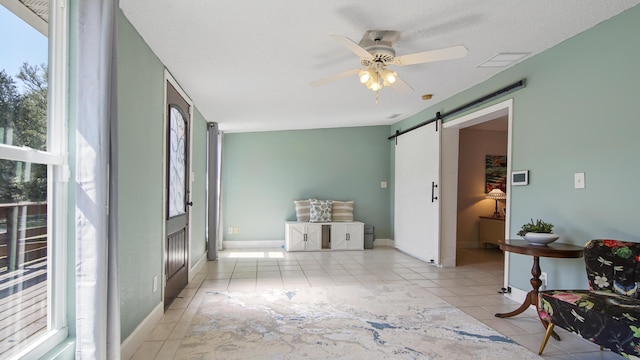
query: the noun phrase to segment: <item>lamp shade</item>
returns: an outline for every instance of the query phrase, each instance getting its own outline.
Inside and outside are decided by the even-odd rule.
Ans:
[[[502,200],[506,199],[506,193],[499,189],[494,189],[487,193],[485,198],[495,200],[495,207],[494,212],[492,216],[496,218],[500,218],[500,214],[498,211],[498,200]]]
[[[387,69],[384,69],[381,74],[382,77],[385,83],[385,86],[391,85],[391,84],[395,83],[396,79],[397,73]]]
[[[506,199],[506,193],[499,189],[494,189],[487,193],[486,196],[487,199],[502,200]]]
[[[367,69],[364,69],[359,72],[359,74],[360,82],[364,84],[368,82],[367,81],[371,79],[371,70]]]

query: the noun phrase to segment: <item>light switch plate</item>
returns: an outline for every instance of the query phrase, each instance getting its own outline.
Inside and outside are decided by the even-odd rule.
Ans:
[[[584,189],[585,187],[585,173],[575,173],[574,176],[574,188],[577,189]]]
[[[381,188],[387,188],[387,182],[385,181],[381,181]]]

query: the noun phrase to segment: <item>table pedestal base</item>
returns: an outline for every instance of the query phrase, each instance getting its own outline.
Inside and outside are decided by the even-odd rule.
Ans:
[[[536,311],[539,317],[538,308],[538,291],[542,284],[542,282],[540,279],[541,271],[539,263],[539,256],[533,256],[534,261],[531,273],[533,277],[530,279],[530,283],[533,289],[527,293],[526,297],[522,305],[515,310],[507,313],[496,313],[495,316],[501,318],[506,318],[518,315],[522,313],[528,309],[531,305],[535,305]],[[542,324],[546,330],[548,326],[548,322],[540,318]],[[551,332],[551,336],[560,341],[560,338],[555,332]]]

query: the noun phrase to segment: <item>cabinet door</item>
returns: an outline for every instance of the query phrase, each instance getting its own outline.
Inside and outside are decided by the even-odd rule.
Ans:
[[[333,223],[332,226],[331,236],[332,250],[364,250],[364,224],[360,223]]]
[[[333,223],[331,226],[331,250],[347,250],[347,239],[346,235],[347,231],[347,225],[343,224]]]
[[[314,251],[321,250],[322,242],[322,224],[306,224],[306,244],[305,251]]]
[[[305,251],[306,238],[305,234],[306,230],[306,224],[287,224],[287,228],[286,235],[287,236],[286,243],[286,251]]]
[[[364,250],[364,224],[360,223],[354,223],[346,225],[346,231],[348,235],[347,247],[350,250]]]
[[[500,241],[505,239],[505,221],[501,219],[480,218],[480,231],[479,238],[480,242],[483,247],[488,243],[498,245]]]

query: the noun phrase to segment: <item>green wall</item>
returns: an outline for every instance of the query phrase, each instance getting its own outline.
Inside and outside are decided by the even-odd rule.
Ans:
[[[205,231],[206,227],[206,191],[207,127],[207,121],[197,109],[193,112],[192,137],[192,170],[194,174],[191,191],[193,205],[191,208],[191,224],[190,265],[193,267],[196,263],[206,252],[206,235]]]
[[[126,339],[150,312],[162,301],[163,255],[164,243],[162,231],[164,222],[163,213],[164,160],[163,156],[164,136],[164,66],[155,55],[121,12],[118,21],[118,113],[119,181],[119,232],[120,256],[121,328],[122,340]],[[205,197],[206,147],[206,121],[196,108],[193,117],[193,151],[192,156],[194,177],[192,190],[194,205],[191,209],[191,228],[190,261],[192,265],[204,255],[205,223]],[[158,290],[153,292],[153,277],[158,276]]]
[[[522,78],[527,78],[527,87],[491,103],[514,98],[512,164],[513,170],[530,170],[530,182],[528,186],[519,186],[511,188],[511,237],[515,238],[520,226],[531,218],[542,218],[555,224],[554,231],[562,236],[559,241],[582,246],[588,239],[611,238],[640,242],[637,219],[640,207],[636,188],[640,174],[637,157],[640,152],[637,92],[640,81],[638,66],[640,47],[635,45],[640,28],[640,5],[609,20],[503,72],[492,78],[391,127],[391,133],[433,117],[437,111],[445,112],[510,84]],[[542,258],[541,267],[549,276],[548,286],[552,288],[587,286],[583,259],[562,260]],[[528,290],[532,257],[518,255],[510,255],[510,283],[521,289]],[[578,172],[586,173],[586,189],[578,190],[573,188],[573,174]]]
[[[389,181],[389,150],[387,137],[389,126],[368,127],[225,134],[223,143],[222,178],[223,198],[224,240],[284,240],[284,221],[296,219],[293,200],[314,197],[320,199],[355,200],[354,216],[356,220],[375,226],[376,238],[390,238],[390,226],[389,189],[380,188],[381,181]],[[238,227],[238,234],[230,235],[225,230],[230,227]]]
[[[161,281],[163,272],[163,242],[162,238],[163,218],[163,167],[164,67],[121,12],[118,21],[118,138],[120,159],[119,176],[119,229],[120,259],[121,330],[123,341],[162,299],[160,290],[153,292],[152,284],[154,275]]]

